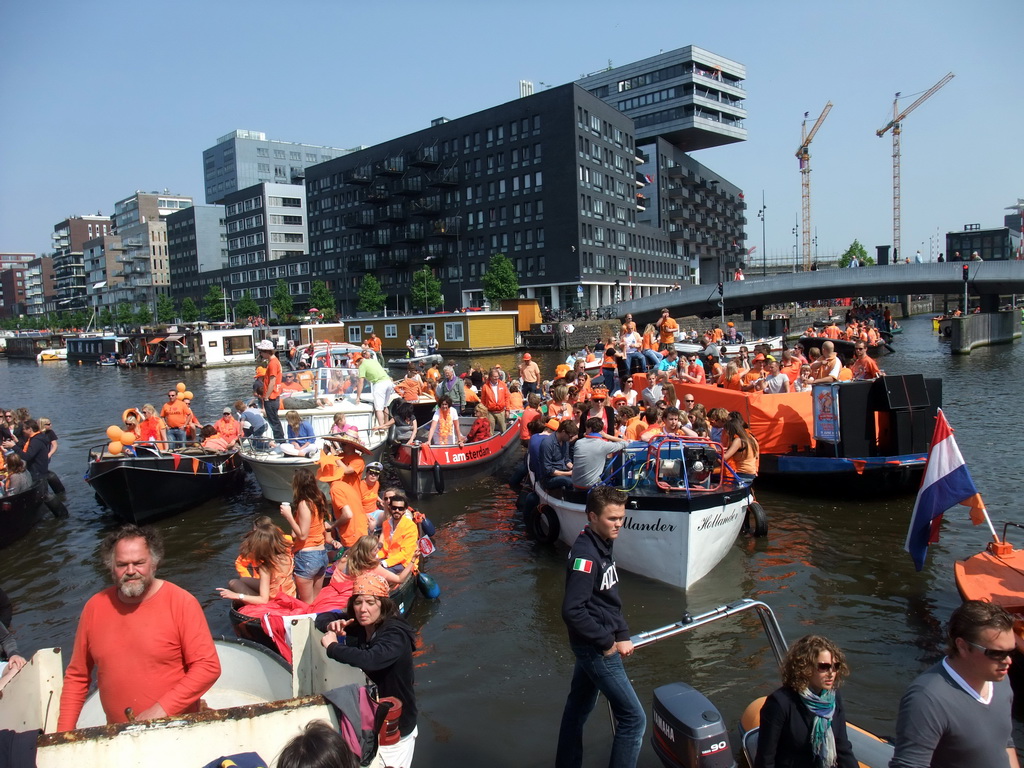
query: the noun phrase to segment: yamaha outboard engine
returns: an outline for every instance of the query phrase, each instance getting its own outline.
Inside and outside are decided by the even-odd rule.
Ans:
[[[657,688],[654,692],[652,746],[665,768],[736,768],[724,720],[716,708],[704,695],[688,684],[677,682]]]

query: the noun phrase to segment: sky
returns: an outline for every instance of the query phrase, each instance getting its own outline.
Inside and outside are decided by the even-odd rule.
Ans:
[[[905,255],[944,251],[940,238],[969,224],[1000,228],[1006,208],[1024,196],[1024,102],[1020,85],[1024,3],[1019,0],[950,1],[890,0],[734,0],[730,3],[648,0],[644,3],[439,0],[433,2],[321,0],[147,3],[46,1],[2,4],[0,14],[0,252],[48,252],[53,225],[69,215],[110,214],[115,202],[139,190],[188,194],[203,204],[202,152],[236,127],[263,131],[269,138],[339,147],[371,145],[421,129],[437,116],[460,117],[518,97],[518,80],[532,80],[538,89],[687,45],[695,45],[746,65],[747,142],[695,152],[693,157],[743,189],[749,206],[746,245],[770,256],[792,254],[802,195],[796,155],[804,112],[810,112],[810,125],[830,99],[835,105],[811,145],[812,224],[821,258],[843,252],[855,238],[869,249],[892,241],[892,139],[874,135],[891,120],[894,93],[902,92],[901,110],[950,71],[957,77],[907,117],[902,134],[902,236]],[[766,206],[765,246],[757,214],[763,193]]]

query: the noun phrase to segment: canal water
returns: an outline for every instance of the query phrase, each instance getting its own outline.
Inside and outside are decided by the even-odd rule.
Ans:
[[[844,648],[854,671],[845,691],[849,720],[883,735],[892,735],[900,696],[913,678],[942,655],[944,623],[959,601],[953,580],[952,563],[983,548],[987,530],[970,526],[965,510],[947,513],[941,542],[932,546],[925,569],[918,574],[902,548],[914,496],[859,501],[838,490],[833,497],[804,497],[794,481],[794,493],[759,491],[771,528],[766,539],[740,539],[719,567],[687,592],[626,573],[619,585],[632,631],[655,628],[743,597],[761,599],[773,607],[789,642],[811,631],[829,635]],[[566,549],[540,545],[527,537],[515,509],[515,495],[495,478],[421,502],[438,527],[438,552],[429,565],[443,592],[437,602],[418,601],[410,620],[421,630],[416,672],[420,713],[417,766],[485,763],[496,766],[546,766],[552,763],[560,716],[573,664],[560,615]],[[18,645],[27,652],[51,645],[71,649],[81,605],[110,580],[95,558],[99,540],[116,522],[103,512],[83,478],[89,448],[106,442],[104,431],[128,406],[162,402],[168,386],[182,380],[196,395],[194,406],[202,421],[214,421],[223,406],[250,391],[250,370],[241,368],[183,372],[149,368],[129,371],[98,367],[0,361],[0,404],[51,418],[61,441],[52,465],[67,485],[68,520],[46,519],[16,546],[0,551],[0,584],[14,600]],[[982,349],[955,359],[932,333],[930,318],[908,319],[894,353],[880,362],[888,373],[918,372],[944,379],[944,409],[994,521],[1023,521],[1019,501],[1022,441],[1017,423],[1000,428],[989,421],[997,405],[1016,413],[1024,397],[1024,356],[1020,344]],[[626,665],[642,701],[649,704],[655,686],[685,680],[712,698],[732,729],[747,702],[776,688],[779,678],[755,617],[727,620],[638,652]],[[168,542],[161,575],[191,591],[201,601],[214,634],[230,634],[226,603],[213,590],[231,578],[237,545],[254,514],[275,514],[250,476],[244,492],[158,523]],[[606,765],[611,732],[601,707],[588,724],[586,765]],[[511,354],[473,361],[515,369]],[[558,361],[551,352],[536,355],[548,375]],[[660,765],[647,741],[639,764]],[[1024,745],[1024,728],[1017,726],[1018,744]]]

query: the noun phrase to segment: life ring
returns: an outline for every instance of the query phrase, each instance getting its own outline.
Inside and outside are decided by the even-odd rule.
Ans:
[[[534,536],[538,541],[547,544],[553,544],[559,539],[560,526],[558,517],[554,510],[547,506],[543,506],[538,508],[533,517],[531,528]]]
[[[439,464],[436,460],[433,466],[433,480],[436,493],[443,494],[445,490],[445,484],[442,471]]]
[[[746,507],[742,529],[743,533],[752,535],[755,537],[762,537],[767,535],[768,531],[767,517],[763,508],[758,502],[754,501]]]

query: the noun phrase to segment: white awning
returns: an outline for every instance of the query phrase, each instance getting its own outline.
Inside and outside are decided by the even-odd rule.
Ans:
[[[107,283],[106,281],[101,281],[96,283],[92,286],[92,290],[97,290],[106,287]]]

